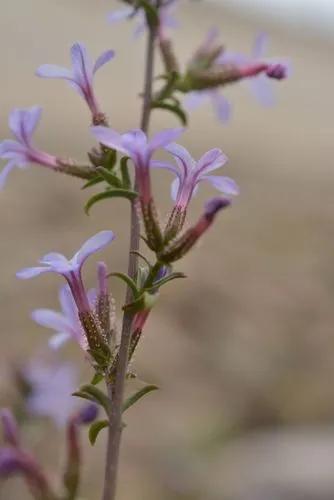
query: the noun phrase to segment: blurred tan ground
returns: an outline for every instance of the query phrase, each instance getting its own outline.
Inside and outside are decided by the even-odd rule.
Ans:
[[[247,50],[256,31],[264,28],[272,35],[271,54],[291,57],[294,68],[292,80],[277,85],[278,105],[269,111],[258,106],[244,87],[226,89],[235,107],[232,124],[225,128],[216,123],[208,106],[194,114],[184,141],[196,157],[211,147],[221,146],[231,160],[225,172],[239,181],[242,193],[232,209],[222,215],[204,242],[177,267],[189,275],[189,279],[166,288],[148,326],[147,332],[135,360],[135,369],[143,379],[162,387],[128,414],[122,454],[119,500],[328,500],[334,498],[334,398],[333,383],[334,369],[333,306],[334,284],[333,255],[333,75],[333,43],[301,29],[294,33],[239,16],[195,2],[183,8],[182,27],[174,36],[180,54],[185,61],[212,23],[221,26],[223,39],[234,48]],[[61,81],[41,81],[32,74],[40,63],[68,63],[68,48],[74,40],[84,41],[95,56],[107,47],[116,48],[118,57],[97,75],[97,92],[114,128],[124,130],[138,125],[143,59],[143,40],[131,43],[131,26],[108,27],[104,15],[114,6],[113,2],[80,0],[3,0],[0,19],[1,103],[0,137],[8,137],[7,114],[15,106],[43,105],[44,111],[36,142],[50,152],[82,159],[93,142],[88,131],[89,116],[79,97]],[[46,172],[34,166],[29,172],[13,172],[0,199],[0,261],[1,369],[4,400],[7,396],[6,368],[11,361],[27,358],[47,340],[48,333],[33,324],[28,315],[33,307],[54,307],[58,282],[54,275],[22,283],[15,279],[15,271],[34,262],[46,252],[55,249],[70,255],[84,240],[99,229],[112,228],[119,237],[105,256],[111,269],[125,269],[127,237],[128,207],[122,202],[100,204],[87,218],[81,209],[89,194],[80,190],[80,182]],[[87,458],[83,498],[94,500],[100,496],[104,447],[102,438]],[[29,428],[27,440],[53,469],[59,436],[49,428],[39,431]],[[162,214],[168,211],[170,176],[160,174],[156,186]],[[13,481],[0,488],[0,499],[28,498],[24,489]],[[154,129],[175,125],[174,118],[154,114]],[[195,218],[210,190],[203,189],[194,201],[191,217]],[[64,353],[83,367],[79,352],[73,348]],[[93,283],[94,268],[92,261],[87,270],[87,282]],[[123,289],[116,282],[115,293],[120,305]]]

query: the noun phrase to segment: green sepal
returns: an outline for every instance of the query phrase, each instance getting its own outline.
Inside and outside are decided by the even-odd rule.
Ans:
[[[102,373],[96,372],[93,377],[91,381],[91,384],[95,386],[96,385],[97,385],[104,379],[104,375]]]
[[[154,290],[158,289],[162,286],[173,280],[187,277],[184,273],[180,272],[174,272],[159,280],[154,282],[154,286],[151,287],[146,290]]]
[[[147,385],[141,389],[125,400],[122,407],[122,413],[123,413],[136,403],[139,400],[147,394],[151,392],[159,389],[159,387],[155,385]]]
[[[102,163],[104,168],[108,170],[108,171],[114,168],[116,164],[117,158],[117,154],[116,150],[112,149],[108,149],[108,150],[104,152]]]
[[[88,188],[104,181],[103,177],[101,175],[97,175],[97,176],[91,179],[82,186],[81,190]]]
[[[125,198],[131,201],[132,201],[137,198],[137,193],[133,191],[124,189],[109,189],[101,193],[99,193],[95,195],[89,199],[85,206],[85,211],[88,216],[90,210],[92,206],[98,202],[106,199],[118,197]]]
[[[110,185],[119,188],[123,188],[122,183],[120,179],[114,173],[103,167],[98,167],[97,170],[106,182]]]
[[[131,254],[135,255],[143,260],[147,265],[150,270],[152,268],[152,264],[149,261],[143,254],[138,251],[130,251],[130,255]]]
[[[130,158],[126,156],[122,158],[120,162],[120,167],[122,178],[122,180],[124,188],[128,188],[127,189],[131,187],[131,181],[128,169],[128,165],[127,164]]]
[[[89,440],[92,446],[96,443],[97,438],[101,430],[109,426],[109,424],[108,420],[100,420],[91,424],[91,425],[89,429]]]
[[[133,279],[124,273],[119,272],[109,273],[108,277],[117,277],[121,279],[122,281],[126,283],[128,287],[132,290],[134,297],[138,297],[139,293],[139,289],[138,289],[136,284]]]
[[[95,402],[104,408],[107,414],[109,414],[110,408],[110,404],[108,396],[94,385],[90,384],[82,385],[77,392],[73,393],[73,395],[79,397],[90,400]]]
[[[176,83],[179,77],[179,73],[177,71],[173,71],[166,75],[166,84],[158,94],[157,102],[163,101],[167,98],[171,98],[171,94],[173,93],[175,86]]]
[[[179,119],[184,126],[188,125],[187,124],[187,116],[185,112],[181,109],[181,107],[176,104],[173,104],[165,102],[161,102],[157,101],[159,102],[153,102],[152,105],[152,109],[161,109],[169,111],[175,114]]]
[[[137,299],[129,304],[127,304],[123,306],[123,310],[128,312],[135,313],[140,312],[138,311],[150,310],[155,304],[158,298],[158,294],[152,294],[145,291],[145,292],[140,295]]]

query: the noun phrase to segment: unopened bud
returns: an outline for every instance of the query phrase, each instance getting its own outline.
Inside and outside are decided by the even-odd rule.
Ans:
[[[276,79],[277,80],[281,80],[287,78],[287,68],[285,65],[281,64],[274,64],[276,65],[271,65],[267,68],[266,75],[270,78]]]
[[[82,425],[86,425],[91,423],[97,418],[99,410],[97,405],[93,403],[92,403],[84,405],[75,417],[75,422],[78,424]]]
[[[156,251],[160,250],[163,244],[163,236],[161,230],[158,215],[152,198],[148,203],[141,202],[141,206],[143,219],[146,235],[147,242],[149,247],[152,251]]]
[[[110,357],[110,350],[108,344],[105,339],[102,332],[100,327],[99,322],[95,314],[91,311],[84,311],[79,313],[79,318],[82,325],[86,334],[87,341],[89,346],[89,352],[99,365],[103,365],[108,364]]]
[[[215,217],[219,211],[227,207],[231,204],[230,200],[223,198],[214,198],[205,205],[204,212],[196,224],[188,230],[177,240],[173,242],[159,254],[159,259],[161,262],[170,263],[174,262],[182,258],[195,244],[199,238],[203,235],[213,222]]]
[[[16,447],[19,445],[19,432],[18,428],[17,423],[12,413],[9,409],[2,409],[0,412],[0,418],[2,425],[3,429],[4,441],[11,446]]]
[[[182,230],[186,217],[186,211],[183,207],[179,206],[175,206],[170,216],[165,229],[164,234],[164,240],[165,244],[177,236],[178,233]]]

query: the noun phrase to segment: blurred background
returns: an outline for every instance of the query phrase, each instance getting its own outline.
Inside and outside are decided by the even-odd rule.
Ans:
[[[293,63],[293,75],[289,81],[274,82],[278,104],[270,110],[259,106],[243,84],[225,89],[234,107],[233,118],[228,127],[218,124],[209,105],[193,114],[183,142],[196,157],[212,147],[221,147],[230,159],[224,172],[238,181],[242,193],[231,210],[224,212],[203,242],[176,267],[190,277],[166,287],[148,325],[132,366],[142,379],[161,388],[128,412],[122,450],[118,500],[332,500],[334,496],[334,358],[333,176],[332,155],[333,148],[334,12],[332,0],[266,1],[181,1],[180,27],[173,35],[180,59],[185,63],[212,24],[221,28],[222,41],[233,50],[249,51],[257,31],[268,31],[271,41],[269,55],[289,57]],[[34,71],[42,62],[68,65],[70,44],[82,40],[95,57],[108,47],[117,50],[117,57],[96,76],[96,91],[113,127],[121,131],[138,125],[142,82],[144,39],[133,42],[131,23],[108,26],[105,15],[121,3],[104,0],[2,0],[0,25],[1,95],[1,138],[10,137],[6,119],[12,107],[43,106],[42,121],[36,135],[36,143],[49,152],[83,160],[93,141],[88,130],[89,114],[80,98],[62,81],[45,81],[34,77]],[[50,332],[32,323],[30,310],[41,307],[55,308],[59,279],[52,275],[22,283],[15,278],[16,270],[35,263],[39,256],[53,249],[70,256],[85,239],[101,229],[112,228],[118,237],[104,256],[111,270],[125,270],[129,211],[126,202],[100,203],[87,218],[82,207],[91,193],[80,190],[81,182],[33,167],[28,172],[14,171],[0,197],[0,314],[1,318],[0,401],[7,406],[18,398],[12,387],[12,366],[26,363],[45,347]],[[62,432],[45,421],[41,426],[27,421],[23,427],[24,438],[52,473],[61,465],[58,457],[63,453]],[[94,500],[100,497],[105,443],[102,433],[93,450],[83,432],[86,454],[82,499]],[[154,183],[162,215],[169,213],[169,173],[160,173]],[[0,499],[30,498],[23,484],[15,479],[0,485]],[[86,380],[89,372],[76,345],[65,348],[63,358],[76,364],[79,378]],[[174,116],[154,112],[152,129],[175,126]],[[205,187],[193,201],[190,218],[195,220],[211,190]],[[116,281],[112,289],[120,312],[124,288]],[[86,283],[94,285],[94,258],[86,268]]]

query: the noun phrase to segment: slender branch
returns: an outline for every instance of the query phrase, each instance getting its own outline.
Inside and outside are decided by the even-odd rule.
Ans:
[[[128,312],[124,313],[121,340],[115,383],[111,380],[107,381],[108,394],[111,401],[111,409],[109,418],[109,422],[105,476],[104,490],[102,500],[115,500],[120,446],[122,427],[122,407],[129,355],[129,349],[131,341],[131,334],[132,314]],[[146,62],[143,106],[141,120],[141,127],[143,131],[147,133],[149,125],[151,108],[154,64],[156,28],[150,26],[149,30],[147,43]],[[139,238],[140,232],[139,221],[136,202],[133,202],[131,208],[131,229],[130,248],[128,268],[128,273],[130,277],[135,279],[137,273],[138,261]],[[132,298],[132,291],[128,287],[126,297],[126,303],[130,302]]]

